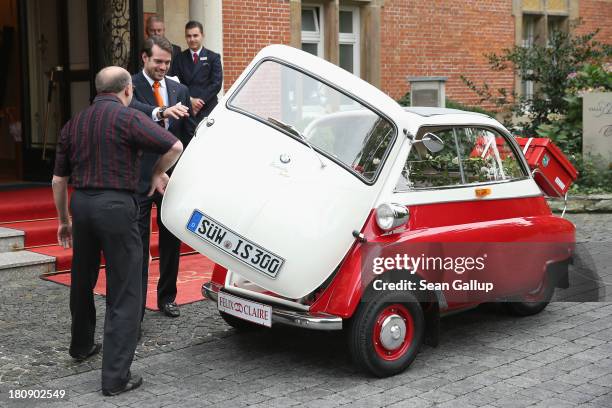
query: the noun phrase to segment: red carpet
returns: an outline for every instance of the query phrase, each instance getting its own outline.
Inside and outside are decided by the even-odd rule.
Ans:
[[[59,246],[55,245],[45,246],[33,248],[28,248],[26,243],[26,249],[42,254],[56,257],[56,271],[60,272],[63,271],[69,271],[71,268],[72,252],[71,248],[67,250]],[[157,233],[153,233],[151,236],[151,241],[150,250],[153,258],[157,258],[159,256],[158,237]],[[184,255],[190,254],[196,252],[184,243],[181,246],[181,254]],[[104,259],[102,259],[102,265],[104,265]]]
[[[31,220],[47,218],[54,218],[57,216],[53,200],[52,190],[50,186],[49,187],[33,188],[9,190],[0,192],[0,222],[9,222],[25,220]]]
[[[66,250],[57,245],[56,236],[58,222],[51,187],[17,189],[5,191],[0,191],[0,226],[25,231],[25,249],[35,252],[56,257],[56,272],[70,272],[72,257],[72,250]],[[181,260],[180,264],[177,303],[189,303],[202,299],[201,290],[202,283],[209,280],[214,264],[202,255],[192,255],[195,251],[185,244],[181,244]],[[159,275],[158,264],[158,239],[156,219],[157,212],[154,207],[152,215],[151,253],[154,259],[152,264],[149,282],[150,292],[148,298],[147,307],[154,309],[156,305],[156,286]],[[102,268],[95,293],[104,294],[105,288],[105,274]],[[58,274],[48,280],[69,285],[70,274]]]
[[[203,283],[210,281],[214,263],[207,258],[199,254],[195,254],[181,257],[179,275],[177,282],[177,294],[176,303],[180,305],[191,303],[204,299],[201,293],[201,288]],[[146,307],[150,310],[158,310],[157,305],[157,283],[159,279],[159,261],[155,260],[150,264]],[[106,280],[105,269],[101,269],[95,289],[94,293],[101,295],[106,295]],[[55,275],[42,278],[44,279],[69,286],[71,279],[70,273],[63,273]]]

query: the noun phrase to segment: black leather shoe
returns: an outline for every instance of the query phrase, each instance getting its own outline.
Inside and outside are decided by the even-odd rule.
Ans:
[[[180,315],[180,311],[178,305],[174,302],[167,302],[169,303],[162,304],[160,307],[160,311],[164,313],[166,316],[171,317],[179,317]]]
[[[125,385],[119,389],[113,390],[102,389],[102,394],[105,396],[115,396],[122,393],[135,389],[141,386],[143,381],[141,375],[131,374],[129,378]]]
[[[76,362],[81,362],[87,359],[92,356],[98,354],[101,349],[101,344],[99,343],[94,343],[88,352],[81,354],[72,355],[72,356]]]

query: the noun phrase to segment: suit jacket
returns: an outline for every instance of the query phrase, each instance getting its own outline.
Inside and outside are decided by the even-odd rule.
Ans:
[[[167,75],[170,76],[176,76],[176,74],[174,71],[175,62],[178,58],[182,52],[181,47],[175,44],[172,44],[172,58],[170,68],[168,71]]]
[[[150,118],[153,111],[157,106],[151,85],[149,83],[141,70],[140,72],[132,76],[132,80],[134,87],[134,95],[130,107],[134,108],[144,113]],[[141,162],[140,175],[137,191],[139,193],[147,192],[150,187],[152,175],[152,170],[160,155],[149,153],[143,153]],[[177,120],[170,117],[168,130],[182,142],[185,148],[189,143],[194,125],[192,117],[188,117]],[[168,106],[172,106],[179,102],[186,106],[191,110],[191,104],[187,87],[172,80],[166,79],[166,85],[168,93]]]
[[[197,122],[210,113],[217,103],[217,95],[221,89],[223,78],[223,74],[220,55],[208,49],[202,48],[199,55],[200,59],[198,63],[194,64],[191,51],[188,47],[178,57],[175,62],[173,71],[174,75],[177,75],[181,83],[186,85],[189,89],[189,93],[191,97],[202,99],[205,103],[204,108],[200,111],[196,117]]]

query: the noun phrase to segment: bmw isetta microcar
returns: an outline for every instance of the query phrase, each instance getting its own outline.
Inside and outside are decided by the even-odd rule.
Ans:
[[[440,108],[403,108],[375,87],[333,64],[294,48],[274,44],[261,50],[206,120],[202,122],[174,170],[163,200],[163,222],[177,237],[216,263],[212,278],[202,289],[206,298],[215,302],[224,321],[237,329],[259,326],[290,325],[313,330],[347,330],[352,360],[378,377],[396,374],[410,365],[425,340],[436,344],[439,316],[499,299],[515,314],[528,315],[540,312],[551,299],[555,287],[567,287],[567,272],[575,240],[575,227],[568,221],[552,214],[531,170],[520,145],[498,121],[483,114]],[[566,193],[572,177],[559,171],[559,194]]]

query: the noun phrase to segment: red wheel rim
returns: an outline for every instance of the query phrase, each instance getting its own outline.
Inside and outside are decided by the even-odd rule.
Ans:
[[[375,353],[381,358],[388,361],[397,360],[406,353],[412,342],[414,334],[414,321],[408,309],[403,304],[391,304],[381,311],[378,316],[375,323],[372,337]],[[384,323],[390,318],[395,318],[397,317],[401,318],[405,325],[405,331],[403,340],[399,346],[391,349],[387,348],[381,340],[381,333],[384,328]]]

